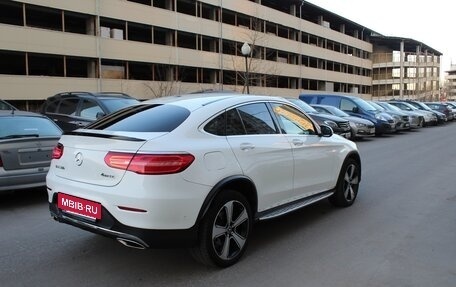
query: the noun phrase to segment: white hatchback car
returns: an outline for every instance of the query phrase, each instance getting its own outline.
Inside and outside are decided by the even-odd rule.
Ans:
[[[282,98],[224,93],[211,93],[153,99],[124,109],[107,116],[84,128],[64,134],[53,152],[53,158],[47,180],[51,216],[56,220],[113,238],[127,246],[136,248],[180,246],[189,247],[193,256],[202,263],[226,267],[238,261],[246,249],[255,221],[277,217],[325,198],[337,206],[350,206],[356,198],[361,177],[361,160],[355,143],[333,134],[328,126],[318,126],[295,105]]]

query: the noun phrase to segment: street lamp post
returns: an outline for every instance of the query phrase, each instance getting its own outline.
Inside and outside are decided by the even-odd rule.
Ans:
[[[241,48],[241,52],[242,54],[245,58],[245,64],[246,68],[245,73],[245,83],[247,90],[247,94],[250,94],[249,87],[249,77],[248,60],[248,56],[249,56],[251,52],[251,48],[249,44],[246,41]]]

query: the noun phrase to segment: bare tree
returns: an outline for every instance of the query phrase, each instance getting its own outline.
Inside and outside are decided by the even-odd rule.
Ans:
[[[242,43],[233,43],[229,49],[231,49],[233,68],[235,72],[232,76],[231,82],[235,83],[236,86],[241,83],[243,84],[242,92],[245,92],[247,80],[253,86],[269,86],[272,82],[276,80],[278,71],[277,61],[277,55],[275,50],[265,48],[267,41],[267,37],[264,32],[263,21],[256,19],[251,22],[251,27],[246,27],[246,31],[240,38],[250,45],[251,51],[250,55],[246,57],[247,62],[248,76],[248,80],[247,78],[245,59],[240,58],[239,56],[243,56],[241,53],[241,49]]]
[[[153,98],[165,97],[182,93],[181,88],[181,81],[177,80],[176,72],[180,72],[179,73],[183,72],[181,68],[169,65],[154,65],[154,81],[150,82],[145,82],[144,85],[150,92]]]

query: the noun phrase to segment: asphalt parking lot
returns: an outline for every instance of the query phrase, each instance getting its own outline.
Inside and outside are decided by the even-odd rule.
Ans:
[[[454,141],[456,134],[456,123],[363,140],[358,142],[363,164],[363,176],[357,201],[351,208],[337,209],[324,201],[284,217],[258,224],[255,228],[251,244],[244,257],[238,264],[226,269],[209,268],[196,264],[185,249],[149,250],[135,250],[124,247],[112,240],[66,225],[54,222],[49,215],[45,189],[27,190],[0,196],[0,277],[4,286],[279,286],[454,286],[456,281],[456,243],[455,215],[456,211],[456,191],[454,180],[456,167]]]

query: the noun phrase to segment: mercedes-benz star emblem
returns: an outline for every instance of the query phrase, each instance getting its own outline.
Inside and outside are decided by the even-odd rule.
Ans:
[[[81,152],[78,152],[75,156],[75,162],[77,166],[81,166],[83,162],[83,156]]]

